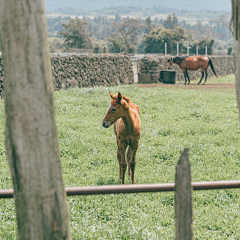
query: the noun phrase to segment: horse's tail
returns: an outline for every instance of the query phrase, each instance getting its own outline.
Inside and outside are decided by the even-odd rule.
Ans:
[[[209,61],[209,64],[213,72],[218,79],[218,75],[217,75],[213,66],[212,60],[209,58],[208,57]]]

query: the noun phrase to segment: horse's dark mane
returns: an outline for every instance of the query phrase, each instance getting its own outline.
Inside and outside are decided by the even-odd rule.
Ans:
[[[185,56],[177,56],[173,58],[173,62],[175,59],[175,61],[178,60],[183,60],[187,57]]]

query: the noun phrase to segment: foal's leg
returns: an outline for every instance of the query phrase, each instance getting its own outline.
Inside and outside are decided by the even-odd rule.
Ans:
[[[134,183],[134,174],[136,163],[136,154],[138,147],[139,144],[138,139],[132,147],[132,152],[133,154],[130,165],[131,171],[131,181],[133,185]]]
[[[202,71],[202,75],[200,81],[197,83],[200,84],[204,76],[204,71]]]
[[[131,146],[130,145],[127,152],[127,156],[128,168],[128,175],[130,178],[130,165],[132,158],[133,154]]]
[[[121,165],[121,157],[120,148],[118,147],[117,153],[117,157],[119,164],[119,178],[122,179]]]
[[[124,184],[125,173],[127,168],[127,165],[125,157],[125,153],[127,146],[124,142],[124,141],[119,140],[118,145],[118,147],[121,159],[120,164],[122,184]]]

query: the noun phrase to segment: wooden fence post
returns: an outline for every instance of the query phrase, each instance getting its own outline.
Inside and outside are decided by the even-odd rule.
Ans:
[[[192,200],[192,194],[191,177],[190,166],[188,158],[188,149],[184,149],[183,153],[182,153],[180,158],[176,167],[175,188],[175,228],[176,233],[175,238],[177,240],[189,240],[193,239],[193,235]]]

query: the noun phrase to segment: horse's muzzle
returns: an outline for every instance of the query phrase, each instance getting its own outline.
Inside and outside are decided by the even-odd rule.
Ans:
[[[104,128],[109,128],[110,124],[108,121],[104,121],[103,120],[102,125]]]

